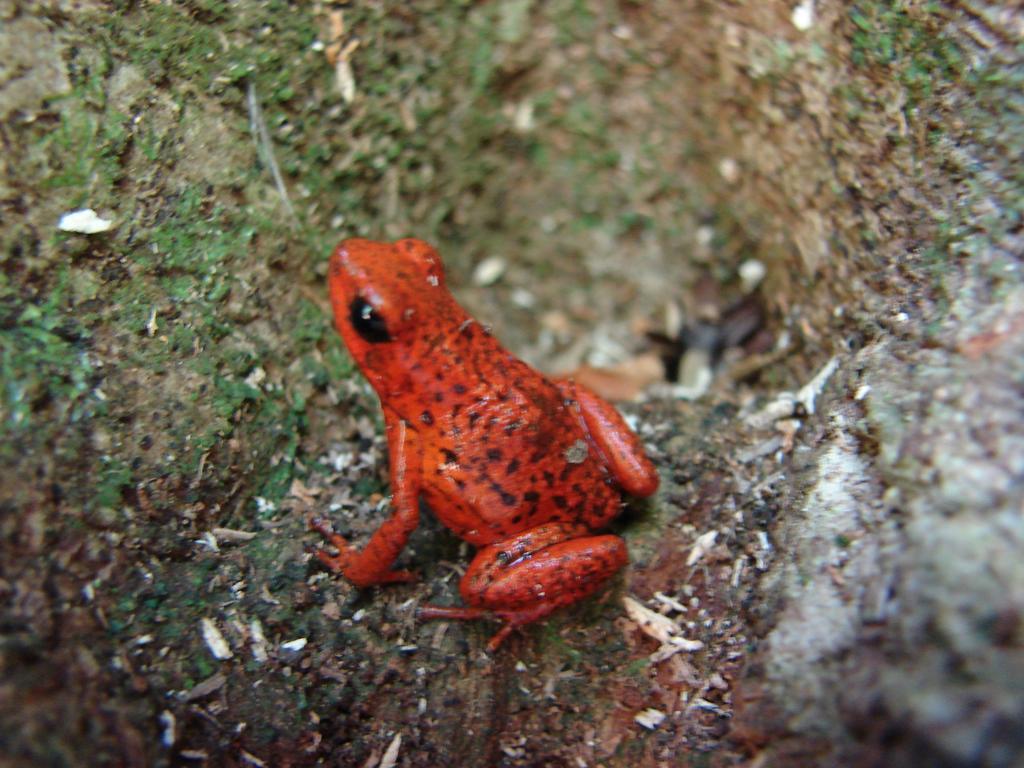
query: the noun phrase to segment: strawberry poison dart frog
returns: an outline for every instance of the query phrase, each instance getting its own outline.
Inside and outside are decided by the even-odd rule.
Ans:
[[[459,587],[467,607],[421,607],[420,618],[472,619],[493,616],[506,622],[487,647],[493,651],[512,630],[592,594],[629,561],[624,541],[617,536],[597,533],[621,511],[620,490],[640,498],[655,493],[659,477],[636,436],[610,404],[571,380],[550,380],[510,354],[457,303],[446,288],[441,258],[432,246],[413,238],[388,243],[348,238],[333,251],[329,266],[329,289],[336,325],[354,359],[377,393],[383,410],[390,460],[392,511],[360,552],[318,519],[311,526],[329,539],[339,553],[316,552],[320,561],[358,586],[411,581],[415,575],[391,567],[418,523],[420,498],[453,533],[478,548]]]

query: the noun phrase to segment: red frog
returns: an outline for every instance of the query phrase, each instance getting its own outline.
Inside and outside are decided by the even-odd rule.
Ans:
[[[592,594],[629,561],[624,541],[617,536],[597,533],[621,511],[620,490],[641,498],[655,493],[659,478],[635,434],[611,405],[570,380],[550,380],[510,354],[454,300],[446,287],[441,259],[433,247],[414,238],[385,243],[349,238],[336,247],[329,264],[329,287],[336,325],[351,354],[380,397],[390,456],[392,512],[360,552],[318,519],[311,524],[339,550],[337,556],[317,551],[320,561],[358,586],[411,581],[415,574],[391,568],[419,519],[419,501],[422,497],[443,524],[478,549],[459,587],[467,607],[422,606],[418,616],[429,619],[473,619],[492,615],[506,622],[487,647],[493,652],[512,630]]]

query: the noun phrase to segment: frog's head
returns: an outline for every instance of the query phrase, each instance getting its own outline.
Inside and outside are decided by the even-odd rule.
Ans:
[[[403,239],[391,244],[362,239],[346,239],[336,248],[331,257],[329,267],[329,289],[336,325],[353,357],[375,385],[383,378],[392,377],[406,366],[415,355],[427,352],[422,344],[442,330],[454,304],[446,290],[442,262],[436,250],[425,242],[414,239]]]

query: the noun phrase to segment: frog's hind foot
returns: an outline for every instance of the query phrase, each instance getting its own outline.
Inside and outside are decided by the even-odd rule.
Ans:
[[[555,610],[549,606],[539,606],[533,609],[521,611],[491,611],[479,608],[463,607],[432,606],[428,605],[418,609],[417,617],[424,620],[472,620],[484,618],[499,619],[506,623],[501,628],[489,641],[487,645],[488,652],[494,653],[505,639],[515,630],[525,625],[534,622]]]

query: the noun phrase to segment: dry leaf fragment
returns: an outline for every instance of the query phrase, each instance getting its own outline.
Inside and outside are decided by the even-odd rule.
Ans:
[[[205,697],[218,690],[226,684],[226,676],[220,672],[195,685],[185,696],[185,701],[193,701]]]
[[[701,650],[704,646],[703,642],[694,640],[690,640],[683,637],[671,637],[668,642],[662,644],[655,652],[650,655],[650,660],[652,664],[657,664],[667,660],[675,656],[680,653],[690,653]]]
[[[329,42],[324,48],[325,58],[334,68],[338,89],[345,103],[350,103],[354,100],[356,93],[356,86],[350,63],[351,57],[360,44],[358,39],[345,40],[345,27],[343,10],[335,10],[328,13],[329,35]]]
[[[334,65],[339,57],[342,48],[345,32],[344,13],[340,10],[334,10],[328,14],[329,36],[329,41],[324,50],[328,63]]]
[[[782,392],[772,401],[756,412],[747,416],[744,420],[747,425],[755,429],[762,429],[768,427],[778,420],[792,416],[796,409],[797,400],[791,392]]]
[[[698,537],[686,561],[687,567],[692,566],[705,556],[714,544],[719,533],[715,530],[711,530]]]
[[[397,733],[389,745],[381,759],[378,768],[392,768],[396,765],[402,740],[401,733]]]
[[[821,394],[829,379],[839,367],[839,357],[833,357],[826,364],[805,386],[800,389],[796,396],[797,401],[802,404],[808,414],[815,414],[815,399]]]
[[[312,505],[315,501],[316,497],[321,493],[321,489],[317,488],[308,488],[300,479],[296,478],[292,482],[289,491],[289,496],[297,499],[308,505]]]
[[[654,353],[647,353],[635,357],[616,366],[607,368],[597,368],[585,365],[581,366],[567,376],[588,388],[603,398],[614,401],[628,401],[637,399],[646,388],[652,384],[664,380],[664,367],[658,355]]]
[[[234,655],[228,644],[212,619],[204,617],[201,621],[201,634],[211,653],[217,660],[225,660],[230,658]]]
[[[344,102],[349,104],[354,101],[356,93],[356,85],[350,62],[350,57],[359,44],[359,40],[351,40],[342,50],[335,64],[335,74],[339,92]]]
[[[654,708],[648,708],[637,714],[634,719],[639,725],[650,730],[657,728],[666,718],[666,714]]]
[[[680,627],[670,618],[648,608],[631,597],[625,596],[622,601],[627,614],[640,628],[644,633],[662,643],[668,643],[670,639],[680,633]]]
[[[212,535],[219,541],[233,543],[245,543],[250,541],[258,535],[253,532],[218,527],[211,530]]]

